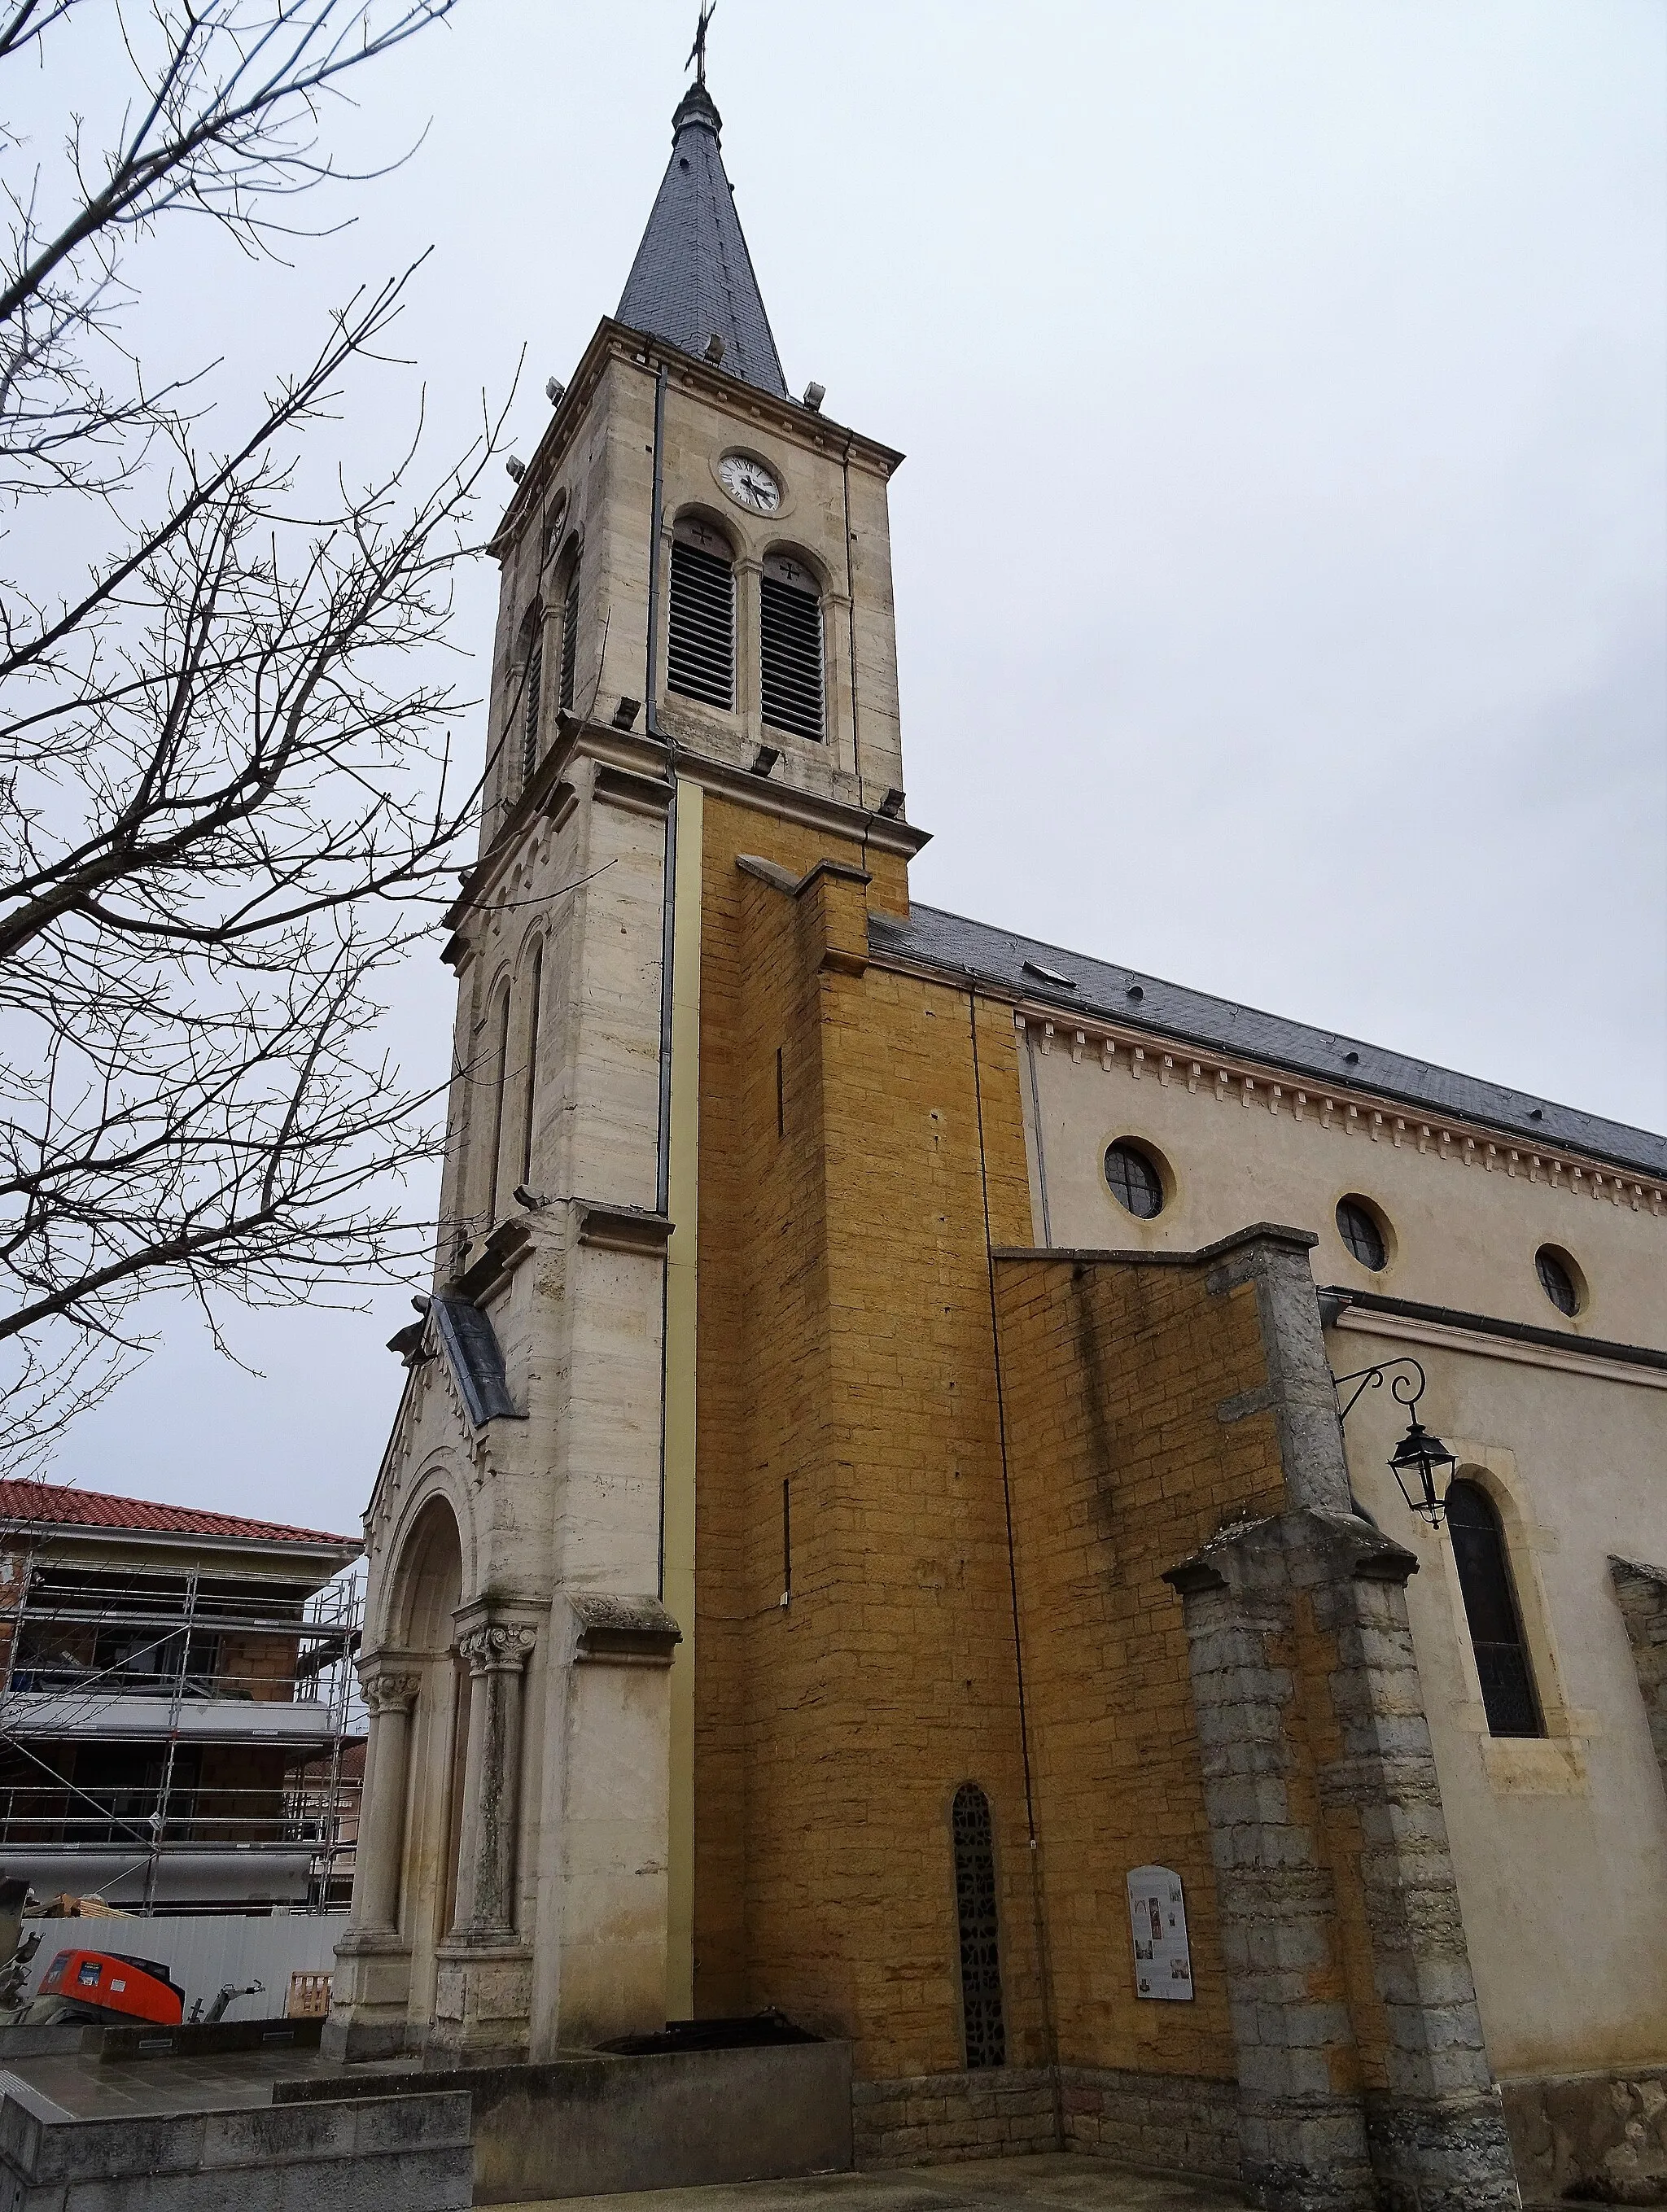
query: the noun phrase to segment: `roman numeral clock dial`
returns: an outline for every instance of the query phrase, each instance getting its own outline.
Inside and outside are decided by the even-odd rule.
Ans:
[[[762,463],[746,455],[733,453],[724,456],[718,464],[717,473],[723,488],[739,507],[757,514],[770,514],[776,512],[782,502],[782,488],[771,471]]]

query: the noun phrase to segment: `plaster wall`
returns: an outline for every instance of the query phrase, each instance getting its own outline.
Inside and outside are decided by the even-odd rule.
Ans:
[[[1051,1244],[1136,1250],[1198,1249],[1255,1220],[1276,1220],[1316,1231],[1315,1280],[1602,1339],[1667,1349],[1667,1215],[1530,1179],[1526,1147],[1475,1130],[1481,1160],[1493,1140],[1500,1155],[1496,1166],[1467,1165],[1463,1145],[1420,1146],[1417,1114],[1386,1100],[1376,1138],[1369,1114],[1324,1113],[1321,1092],[1311,1088],[1299,1121],[1293,1079],[1285,1076],[1275,1109],[1269,1081],[1259,1082],[1247,1105],[1238,1083],[1224,1089],[1174,1045],[1149,1039],[1144,1074],[1135,1079],[1127,1048],[1107,1071],[1092,1044],[1075,1056],[1070,1023],[1062,1020],[1045,1050],[1038,1022],[1026,1037],[1025,1118],[1039,1242],[1044,1174]],[[1130,1137],[1157,1151],[1172,1181],[1158,1218],[1141,1222],[1111,1197],[1101,1165],[1108,1144]],[[1335,1205],[1348,1194],[1361,1194],[1380,1211],[1389,1231],[1389,1265],[1370,1272],[1351,1256],[1335,1228]],[[1587,1282],[1589,1305],[1571,1321],[1549,1303],[1535,1273],[1535,1252],[1547,1242],[1568,1251]]]
[[[1494,1339],[1483,1349],[1384,1326],[1356,1308],[1326,1334],[1332,1370],[1341,1375],[1411,1353],[1429,1376],[1420,1413],[1499,1504],[1548,1734],[1536,1741],[1489,1736],[1448,1540],[1409,1515],[1386,1465],[1407,1417],[1385,1390],[1368,1391],[1348,1419],[1345,1441],[1354,1491],[1384,1528],[1421,1559],[1407,1595],[1485,2033],[1501,2075],[1641,2065],[1667,2050],[1667,1804],[1607,1559],[1667,1560],[1667,1376],[1650,1368],[1548,1366],[1537,1348]],[[1463,1165],[1463,1152],[1393,1141],[1393,1109],[1377,1140],[1342,1116],[1269,1109],[1265,1085],[1253,1104],[1205,1079],[1190,1088],[1183,1060],[1162,1081],[1159,1046],[1137,1080],[1123,1052],[1109,1072],[1092,1048],[1074,1058],[1068,1029],[1045,1053],[1031,1039],[1024,1087],[1032,1199],[1040,1237],[1043,1174],[1054,1246],[1138,1250],[1191,1249],[1256,1218],[1284,1220],[1317,1232],[1316,1280],[1612,1341],[1667,1346],[1667,1219],[1497,1169]],[[1107,1144],[1123,1136],[1141,1140],[1166,1166],[1168,1200],[1155,1221],[1138,1221],[1112,1198],[1100,1167]],[[1373,1274],[1348,1255],[1334,1224],[1338,1199],[1356,1193],[1374,1202],[1391,1232],[1389,1267]],[[1566,1321],[1540,1290],[1533,1255],[1548,1241],[1571,1253],[1591,1289],[1587,1309]]]

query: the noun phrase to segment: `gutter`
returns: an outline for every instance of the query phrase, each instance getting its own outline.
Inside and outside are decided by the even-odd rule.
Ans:
[[[1328,1285],[1318,1291],[1326,1325],[1335,1327],[1344,1314],[1353,1311],[1517,1343],[1560,1353],[1667,1373],[1667,1351],[1601,1339],[1570,1334],[1542,1327],[1383,1295]]]

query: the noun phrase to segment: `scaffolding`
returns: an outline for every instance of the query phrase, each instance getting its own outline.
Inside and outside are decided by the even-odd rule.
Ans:
[[[5,1672],[0,1698],[0,1871],[85,1867],[138,1912],[249,1909],[246,1900],[187,1893],[276,1879],[290,1886],[287,1903],[318,1912],[347,1903],[357,1835],[364,1729],[352,1662],[361,1636],[362,1579],[350,1570],[314,1592],[235,1571],[118,1569],[13,1553],[13,1585],[0,1590]]]

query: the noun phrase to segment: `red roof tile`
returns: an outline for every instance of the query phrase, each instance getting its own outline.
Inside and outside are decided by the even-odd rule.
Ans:
[[[51,1526],[95,1527],[169,1534],[221,1536],[260,1541],[356,1546],[358,1539],[314,1529],[125,1498],[27,1480],[0,1480],[0,1520],[15,1520]]]

